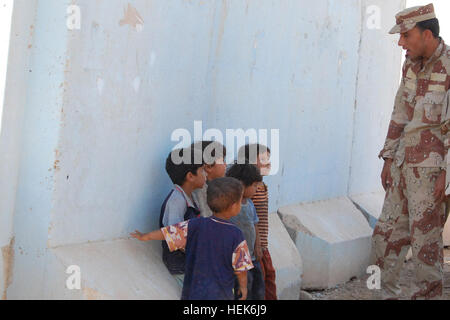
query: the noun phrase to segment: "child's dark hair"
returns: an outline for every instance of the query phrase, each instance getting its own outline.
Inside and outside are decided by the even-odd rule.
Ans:
[[[192,148],[186,148],[182,149],[177,149],[170,152],[166,160],[166,170],[169,176],[173,183],[181,186],[186,180],[186,176],[190,171],[193,175],[197,175],[197,170],[204,165],[202,160],[198,161],[199,157],[199,151]]]
[[[228,177],[214,179],[210,183],[209,181],[207,192],[207,203],[211,210],[215,213],[219,213],[225,211],[235,203],[241,200],[243,193],[243,187],[242,183],[238,180],[234,178]]]
[[[240,164],[236,163],[231,166],[228,170],[226,174],[227,177],[231,177],[235,178],[239,180],[243,183],[245,187],[251,186],[254,182],[261,182],[263,179],[260,173],[260,169],[252,164]]]
[[[271,153],[270,149],[266,146],[261,144],[256,143],[254,144],[248,144],[243,146],[239,149],[238,154],[237,163],[240,164],[256,164],[257,162],[257,157],[262,154],[266,152],[270,154]]]
[[[201,150],[203,157],[203,162],[210,165],[214,165],[217,159],[220,158],[225,158],[226,156],[226,147],[221,143],[217,141],[199,141],[192,144],[191,147],[196,149]]]

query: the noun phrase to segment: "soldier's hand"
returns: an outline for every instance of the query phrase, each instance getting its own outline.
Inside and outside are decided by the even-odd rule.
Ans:
[[[434,190],[433,196],[435,197],[436,201],[441,202],[445,200],[446,199],[445,192],[446,172],[444,169],[440,174],[436,180]]]
[[[393,180],[391,176],[391,166],[393,162],[393,160],[391,159],[386,159],[385,161],[381,175],[382,186],[386,192],[388,188],[392,186],[393,182]]]

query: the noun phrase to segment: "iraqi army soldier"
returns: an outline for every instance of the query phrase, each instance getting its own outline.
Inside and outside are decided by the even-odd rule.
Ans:
[[[389,33],[400,33],[399,46],[406,50],[406,60],[403,66],[401,84],[397,94],[390,124],[384,147],[379,156],[385,161],[381,177],[386,194],[382,212],[372,237],[374,260],[381,270],[381,286],[383,298],[398,298],[401,293],[399,282],[400,271],[409,248],[412,248],[415,276],[409,292],[412,299],[441,299],[443,289],[443,245],[442,234],[446,216],[445,210],[446,190],[447,151],[450,144],[450,108],[449,104],[450,68],[450,49],[439,36],[439,22],[436,18],[433,4],[405,9],[396,15],[396,24]]]

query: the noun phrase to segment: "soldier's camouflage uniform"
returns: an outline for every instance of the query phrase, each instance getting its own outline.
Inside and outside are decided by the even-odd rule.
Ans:
[[[391,169],[393,184],[388,187],[381,215],[374,230],[372,238],[374,261],[381,269],[382,298],[397,298],[400,294],[399,277],[408,249],[412,248],[415,275],[410,294],[412,299],[420,299],[441,298],[443,289],[443,246],[442,233],[446,218],[446,204],[437,202],[433,195],[436,179],[447,166],[447,151],[450,144],[450,112],[449,108],[450,66],[450,48],[440,38],[440,44],[432,56],[428,61],[413,61],[407,58],[404,64],[401,84],[397,94],[390,124],[384,147],[379,156],[385,159],[390,158],[394,160]],[[397,19],[398,28],[404,32],[404,24]]]

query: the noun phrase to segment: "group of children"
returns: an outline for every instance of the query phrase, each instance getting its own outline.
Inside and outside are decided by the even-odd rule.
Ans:
[[[174,186],[162,205],[159,222],[160,230],[144,234],[136,231],[130,235],[140,241],[161,240],[163,262],[182,288],[181,300],[276,300],[275,272],[268,249],[268,190],[262,178],[270,173],[270,148],[259,144],[247,144],[238,151],[238,160],[228,168],[225,161],[226,149],[222,144],[214,141],[203,141],[192,144],[189,148],[173,150],[166,159],[166,170]],[[182,157],[183,162],[173,161]]]

